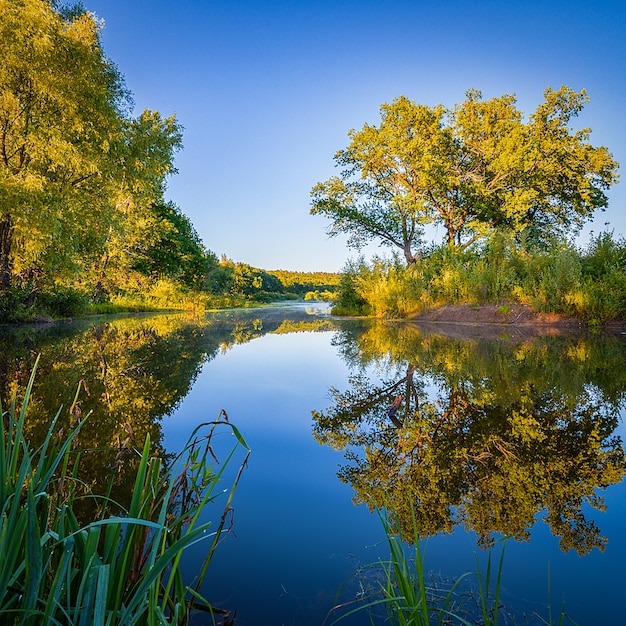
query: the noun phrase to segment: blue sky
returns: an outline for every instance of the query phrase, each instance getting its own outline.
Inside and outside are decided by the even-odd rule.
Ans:
[[[626,4],[623,0],[517,1],[322,0],[318,1],[188,0],[84,0],[85,7],[104,19],[103,42],[106,54],[116,63],[134,96],[137,114],[147,107],[177,117],[184,128],[184,149],[175,159],[179,173],[169,180],[168,195],[192,221],[207,247],[218,254],[265,269],[338,271],[355,253],[345,248],[345,240],[327,238],[325,218],[309,215],[311,187],[335,173],[334,153],[347,145],[348,130],[379,122],[379,105],[403,94],[421,104],[451,106],[463,100],[467,88],[481,89],[485,98],[513,93],[522,112],[530,115],[542,99],[545,87],[567,85],[575,90],[586,89],[590,98],[576,125],[592,128],[591,143],[608,147],[619,163],[626,163]],[[626,235],[626,183],[621,182],[610,191],[610,205],[582,235],[613,228],[618,235]]]

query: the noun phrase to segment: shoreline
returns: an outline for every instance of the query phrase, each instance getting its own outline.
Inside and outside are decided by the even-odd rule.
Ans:
[[[602,332],[618,335],[626,335],[626,320],[615,320],[597,325],[591,325],[574,317],[561,314],[536,312],[528,305],[516,303],[478,305],[446,305],[406,318],[405,322],[414,323],[431,331],[459,338],[526,338],[536,336],[568,336],[589,332]]]

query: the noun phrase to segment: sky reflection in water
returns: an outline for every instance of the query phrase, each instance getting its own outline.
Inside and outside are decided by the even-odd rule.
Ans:
[[[346,390],[351,369],[332,344],[336,332],[266,335],[245,345],[237,345],[204,366],[195,386],[178,411],[164,424],[168,448],[174,441],[180,424],[192,422],[200,415],[226,409],[232,421],[243,431],[253,452],[235,497],[235,532],[224,541],[217,557],[208,589],[217,594],[223,606],[237,607],[238,624],[321,624],[341,585],[359,566],[387,556],[379,521],[364,505],[352,505],[353,489],[337,480],[337,470],[346,463],[343,454],[316,443],[311,436],[311,410],[325,410],[332,404],[328,389]],[[583,506],[584,515],[596,521],[609,544],[603,554],[596,549],[583,558],[572,551],[563,554],[545,522],[536,523],[530,532],[531,542],[507,542],[503,591],[519,617],[536,609],[545,619],[550,598],[556,612],[564,597],[567,611],[582,623],[621,624],[617,603],[619,574],[626,550],[621,531],[624,518],[624,484],[611,487],[604,493],[609,512],[605,513]],[[426,539],[427,567],[448,578],[475,569],[476,536],[457,527],[453,534]],[[340,599],[349,600],[365,585],[375,583],[372,573],[362,580],[354,578]],[[370,364],[369,375],[384,377],[384,371]],[[484,566],[487,554],[477,551]]]

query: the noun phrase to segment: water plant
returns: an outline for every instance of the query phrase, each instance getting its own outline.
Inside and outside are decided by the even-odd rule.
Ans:
[[[450,582],[428,574],[414,511],[412,516],[414,536],[405,541],[399,533],[400,521],[393,510],[378,509],[389,549],[389,560],[372,563],[366,567],[373,575],[374,585],[360,585],[361,591],[356,599],[336,605],[329,613],[325,623],[332,619],[331,626],[358,614],[367,613],[370,625],[389,624],[393,626],[442,626],[446,625],[467,626],[497,626],[502,616],[507,624],[516,624],[515,617],[503,606],[501,595],[505,547],[503,543],[497,568],[494,573],[491,550],[487,556],[486,570],[482,570],[476,557],[476,572],[467,572]],[[562,626],[566,623],[576,624],[566,614],[563,606],[557,617],[553,615],[550,604],[547,619],[537,614],[533,615],[534,623],[550,626]],[[476,583],[471,582],[475,574]]]
[[[24,437],[24,422],[35,375],[35,365],[20,408],[14,393],[8,411],[2,413],[0,438],[0,619],[3,624],[44,624],[121,626],[138,624],[153,626],[187,624],[194,611],[206,611],[214,625],[223,613],[201,594],[202,582],[218,542],[228,521],[232,498],[249,452],[243,437],[222,410],[217,420],[196,427],[182,452],[167,462],[151,454],[150,437],[146,438],[140,457],[132,500],[127,510],[112,515],[108,512],[117,506],[111,493],[88,495],[99,501],[97,518],[80,522],[73,508],[85,490],[78,477],[82,452],[73,445],[85,419],[61,438],[56,427],[61,411],[53,418],[44,441],[36,448]],[[184,550],[201,543],[206,544],[204,562],[194,581],[187,581],[180,566]],[[216,434],[225,431],[234,434],[234,444],[221,464],[214,452]],[[225,472],[239,450],[243,450],[243,459],[224,497]],[[220,496],[226,499],[215,522],[211,521],[206,507]]]

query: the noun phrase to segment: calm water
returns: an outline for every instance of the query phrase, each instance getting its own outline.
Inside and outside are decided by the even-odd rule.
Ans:
[[[504,534],[514,537],[505,544],[504,602],[513,615],[505,623],[538,623],[533,611],[546,618],[549,599],[556,611],[564,600],[567,613],[581,625],[622,625],[622,579],[626,560],[624,463],[622,414],[626,390],[626,342],[622,336],[539,337],[506,335],[478,338],[465,327],[425,328],[409,324],[363,323],[331,319],[324,308],[302,306],[215,314],[202,319],[165,315],[93,320],[36,329],[3,330],[0,336],[0,391],[4,403],[12,389],[24,386],[37,354],[41,354],[29,432],[36,439],[61,403],[68,407],[80,382],[82,412],[94,411],[81,437],[83,445],[98,448],[116,445],[130,434],[140,443],[148,432],[163,452],[180,450],[196,424],[216,418],[222,408],[242,432],[252,451],[234,496],[233,530],[224,538],[209,569],[204,592],[216,605],[236,610],[236,625],[321,625],[335,603],[348,603],[376,584],[376,571],[362,567],[387,556],[380,521],[367,505],[392,505],[399,513],[401,530],[407,529],[412,501],[425,551],[426,567],[441,581],[475,569],[475,556],[485,565],[487,552],[481,548]],[[133,475],[131,467],[119,477],[120,499],[130,492]],[[103,460],[95,451],[86,464],[98,483]],[[190,574],[202,559],[201,550],[186,556]],[[234,442],[225,436],[216,446],[218,456]],[[364,614],[343,624],[368,623]],[[400,398],[396,413],[388,414],[396,398]],[[216,502],[215,519],[222,513]]]

